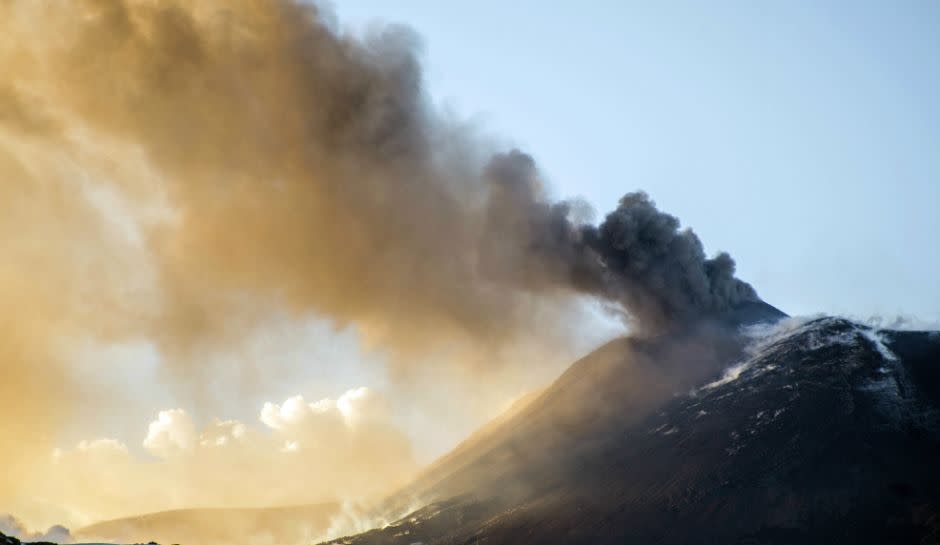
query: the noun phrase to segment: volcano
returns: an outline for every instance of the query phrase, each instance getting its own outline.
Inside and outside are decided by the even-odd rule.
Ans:
[[[617,339],[575,363],[556,382],[523,408],[477,433],[429,468],[415,482],[381,506],[385,512],[404,512],[418,500],[425,505],[386,527],[329,542],[346,545],[589,543],[732,544],[850,543],[873,544],[940,543],[940,333],[881,330],[840,318],[793,319],[767,304],[749,303],[726,315],[651,339]]]

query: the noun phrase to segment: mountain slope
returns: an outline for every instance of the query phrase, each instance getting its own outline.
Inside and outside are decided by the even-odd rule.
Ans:
[[[319,504],[287,507],[226,509],[220,508],[182,509],[165,511],[101,522],[82,528],[74,533],[76,538],[82,540],[98,540],[120,543],[129,543],[153,541],[165,544],[174,543],[209,545],[223,545],[248,542],[263,543],[301,543],[323,535],[330,525],[331,517],[338,513],[341,507],[335,503]]]
[[[416,499],[443,498],[463,493],[471,487],[479,492],[500,489],[499,495],[506,496],[512,486],[524,494],[528,478],[543,479],[558,471],[556,450],[568,448],[568,444],[583,438],[604,433],[605,429],[620,430],[674,394],[684,392],[726,366],[726,362],[741,356],[741,339],[732,333],[740,325],[776,320],[787,315],[764,303],[749,303],[740,307],[722,321],[707,321],[673,332],[668,341],[621,338],[610,342],[573,364],[551,386],[509,418],[501,417],[498,426],[488,425],[485,433],[479,433],[435,464],[392,500],[395,507],[414,503]]]
[[[658,342],[617,341],[579,362],[542,395],[479,448],[474,459],[410,491],[436,500],[389,527],[337,541],[345,544],[568,543],[935,543],[940,536],[940,472],[934,471],[940,452],[940,337],[935,333],[881,332],[844,320],[826,317],[762,339],[747,349],[727,330],[708,328]],[[723,376],[718,369],[740,361]]]

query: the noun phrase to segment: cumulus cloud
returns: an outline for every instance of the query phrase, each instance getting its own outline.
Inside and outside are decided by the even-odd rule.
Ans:
[[[156,420],[150,423],[147,435],[143,442],[143,446],[155,455],[167,457],[179,452],[185,452],[192,448],[196,440],[196,431],[194,423],[187,413],[181,409],[161,410]]]
[[[340,499],[359,499],[377,496],[411,476],[417,467],[408,438],[391,420],[382,395],[366,387],[349,390],[340,396],[308,402],[300,394],[277,403],[264,403],[256,423],[214,419],[199,428],[190,414],[180,408],[160,411],[149,425],[142,445],[149,457],[114,439],[81,440],[72,448],[56,450],[51,458],[46,485],[34,491],[38,498],[76,506],[75,517],[85,522],[182,507],[285,505]]]
[[[337,399],[322,399],[315,402],[307,403],[302,396],[295,396],[285,400],[282,404],[266,403],[261,410],[260,419],[265,425],[282,433],[304,435],[310,432],[316,432],[320,427],[335,428],[343,428],[350,432],[356,431],[358,427],[371,421],[380,420],[388,414],[385,400],[366,387],[360,387],[346,392]]]

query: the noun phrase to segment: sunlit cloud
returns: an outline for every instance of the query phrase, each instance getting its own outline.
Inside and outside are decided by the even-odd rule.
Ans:
[[[261,409],[257,423],[213,419],[199,429],[190,415],[182,409],[162,410],[148,426],[139,452],[114,438],[83,439],[72,447],[55,449],[45,470],[46,478],[33,490],[34,497],[76,506],[76,520],[86,522],[182,507],[289,505],[344,498],[353,499],[375,497],[411,476],[417,467],[407,438],[382,408],[384,401],[380,394],[363,386],[346,392],[336,398],[307,402],[298,394],[279,403],[266,403]]]

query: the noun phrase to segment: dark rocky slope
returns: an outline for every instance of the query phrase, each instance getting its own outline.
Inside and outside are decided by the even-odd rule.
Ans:
[[[774,316],[768,309],[750,309],[724,323],[699,326],[664,340],[618,340],[580,361],[527,408],[428,473],[389,504],[421,496],[434,502],[385,528],[334,541],[347,544],[592,543],[731,544],[847,543],[878,544],[940,543],[940,333],[879,331],[842,319],[826,318],[778,328],[747,344],[732,332],[738,322]]]

